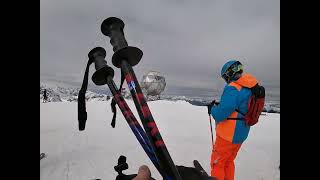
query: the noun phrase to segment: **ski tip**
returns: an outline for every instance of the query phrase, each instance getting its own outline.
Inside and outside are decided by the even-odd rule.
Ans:
[[[194,160],[193,163],[195,167],[199,172],[200,170],[200,173],[204,176],[210,176],[208,174],[203,168],[200,163],[196,160]]]
[[[199,172],[200,170],[200,172],[203,176],[205,179],[210,180],[217,180],[217,178],[209,176],[209,175],[203,168],[199,162],[200,161],[194,160],[193,162],[195,167]]]
[[[198,160],[193,160],[193,164],[200,164]]]

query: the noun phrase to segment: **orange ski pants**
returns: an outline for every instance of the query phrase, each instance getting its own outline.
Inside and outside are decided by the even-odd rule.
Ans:
[[[212,152],[210,166],[211,164],[211,176],[215,177],[219,180],[234,180],[235,169],[234,160],[241,146],[241,144],[232,144],[232,142],[227,141],[218,136],[216,136],[216,141],[213,149]]]

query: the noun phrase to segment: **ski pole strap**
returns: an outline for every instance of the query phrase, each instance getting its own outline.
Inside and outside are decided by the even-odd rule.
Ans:
[[[116,102],[114,98],[114,97],[112,98],[111,107],[113,114],[111,125],[114,129],[115,128],[116,120]],[[121,94],[121,92],[124,81],[125,78],[123,72],[121,68],[121,77],[120,87],[119,89]]]
[[[114,129],[115,128],[116,118],[116,102],[114,98],[112,98],[111,107],[113,114],[111,125]]]
[[[81,131],[85,129],[86,122],[87,118],[86,106],[85,99],[85,94],[87,89],[88,83],[88,79],[89,69],[90,65],[94,62],[94,59],[91,59],[89,58],[86,68],[84,77],[82,85],[78,95],[78,114],[79,130]]]

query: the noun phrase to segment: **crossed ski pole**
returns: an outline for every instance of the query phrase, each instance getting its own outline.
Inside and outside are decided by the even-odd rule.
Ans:
[[[88,55],[89,59],[87,64],[83,81],[78,97],[78,114],[79,130],[83,131],[85,128],[87,117],[85,95],[87,89],[88,81],[89,68],[92,63],[95,63],[95,67],[97,71],[93,74],[92,78],[93,82],[97,85],[101,85],[108,84],[111,89],[111,91],[116,98],[116,102],[126,118],[125,118],[130,127],[137,139],[152,162],[158,170],[161,175],[163,175],[163,170],[160,169],[159,163],[152,149],[148,138],[140,125],[133,115],[130,109],[122,97],[120,91],[116,87],[112,79],[114,75],[114,70],[108,66],[106,61],[104,59],[106,53],[104,49],[100,47],[98,47],[91,50]]]
[[[172,160],[155,122],[145,99],[139,84],[132,68],[132,66],[138,64],[142,57],[142,52],[139,48],[128,46],[127,42],[125,39],[123,30],[124,26],[123,21],[115,17],[111,17],[104,20],[101,26],[101,30],[103,34],[110,37],[110,42],[113,47],[114,55],[113,53],[112,62],[115,67],[120,68],[124,75],[127,83],[135,105],[144,128],[149,139],[152,148],[157,157],[160,164],[161,169],[168,175],[163,178],[168,179],[182,180],[182,179],[175,165]]]
[[[102,47],[96,47],[90,51],[88,55],[89,59],[92,59],[95,64],[96,71],[92,77],[93,82],[97,85],[102,85],[107,84],[118,106],[125,118],[131,129],[134,134],[147,155],[159,172],[160,174],[164,176],[163,172],[160,167],[159,163],[151,147],[149,140],[146,135],[144,131],[137,120],[133,114],[131,110],[122,96],[121,93],[113,81],[114,71],[112,68],[108,66],[105,60],[106,52]]]
[[[142,51],[138,48],[129,46],[125,40],[123,31],[124,25],[123,21],[114,17],[105,19],[100,27],[103,34],[110,37],[110,43],[112,44],[114,53],[112,59],[113,65],[121,69],[121,76],[124,75],[121,80],[125,79],[127,83],[135,105],[144,128],[144,131],[138,122],[113,81],[114,71],[111,67],[108,66],[105,60],[106,53],[103,48],[99,47],[93,49],[88,53],[89,59],[86,69],[84,78],[78,97],[78,112],[79,130],[81,131],[85,129],[87,114],[85,104],[85,95],[88,83],[89,66],[93,63],[95,63],[96,72],[93,74],[92,79],[96,85],[103,85],[107,84],[114,97],[113,99],[120,109],[131,129],[139,142],[150,159],[164,179],[169,180],[182,180],[176,167],[172,160],[151,113],[136,77],[132,68],[132,66],[138,64],[142,57]]]

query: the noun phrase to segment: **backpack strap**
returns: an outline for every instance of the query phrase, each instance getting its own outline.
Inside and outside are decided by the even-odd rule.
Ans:
[[[227,118],[227,120],[243,120],[244,121],[246,119],[242,118]]]
[[[234,110],[239,113],[244,116],[245,116],[244,112],[243,114],[239,109]]]
[[[243,116],[242,118],[226,118],[229,120],[245,120]],[[237,108],[235,111],[239,113],[244,116],[246,115],[239,110]]]

